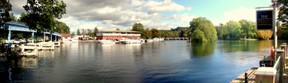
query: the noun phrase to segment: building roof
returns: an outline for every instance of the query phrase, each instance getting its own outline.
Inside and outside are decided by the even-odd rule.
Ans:
[[[98,31],[101,32],[119,32],[119,33],[123,32],[136,33],[141,33],[138,31],[123,31],[119,30],[115,30],[113,31]]]
[[[67,33],[63,34],[61,34],[61,37],[71,37],[71,34]]]

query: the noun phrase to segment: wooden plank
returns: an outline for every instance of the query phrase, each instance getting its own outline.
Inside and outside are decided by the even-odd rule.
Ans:
[[[244,83],[245,81],[245,73],[247,73],[248,79],[248,83],[255,83],[256,82],[255,79],[256,81],[256,76],[254,74],[258,68],[259,67],[253,67],[251,68],[245,72],[241,74],[231,81],[230,83]]]

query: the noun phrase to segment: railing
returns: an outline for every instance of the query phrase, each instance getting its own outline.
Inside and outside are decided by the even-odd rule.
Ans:
[[[276,69],[277,73],[276,71],[275,80],[276,82],[274,83],[278,83],[280,78],[279,77],[281,69],[280,67],[281,63],[281,57],[280,55],[277,59],[276,63],[274,64],[273,68]]]
[[[282,44],[280,49],[276,49],[276,54],[274,58],[277,60],[274,60],[275,63],[273,67],[259,67],[254,74],[256,75],[256,83],[282,83],[284,70],[285,68],[285,63],[286,51],[287,47],[286,44]]]

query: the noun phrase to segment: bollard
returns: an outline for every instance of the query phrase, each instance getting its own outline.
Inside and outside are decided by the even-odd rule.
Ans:
[[[246,72],[245,75],[245,83],[248,83],[248,77]]]

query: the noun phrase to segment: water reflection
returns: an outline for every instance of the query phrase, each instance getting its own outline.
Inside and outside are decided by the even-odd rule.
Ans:
[[[11,76],[12,82],[41,83],[76,83],[80,82],[89,83],[159,83],[191,83],[189,82],[198,83],[224,83],[228,82],[235,77],[250,68],[258,64],[258,61],[263,58],[258,56],[260,50],[270,48],[271,42],[253,41],[220,41],[213,43],[200,44],[190,43],[186,41],[167,41],[163,42],[147,43],[140,45],[118,45],[104,46],[94,43],[79,43],[63,44],[61,47],[57,48],[53,51],[40,53],[39,57],[32,58],[26,57],[11,61],[7,58],[0,58],[0,82],[9,82],[9,75]],[[8,73],[9,67],[11,70],[12,75]],[[15,63],[17,67],[12,67]]]
[[[36,57],[20,57],[18,63],[17,67],[20,68],[29,68],[34,69],[38,67],[38,63],[39,59]]]
[[[249,41],[237,40],[225,41],[221,41],[220,39],[219,43],[221,44],[223,45],[221,45],[224,51],[225,52],[229,52],[244,51],[260,51],[258,52],[266,51],[266,48],[268,48],[272,46],[272,41],[270,40],[254,41]]]
[[[209,42],[207,43],[193,43],[191,44],[192,54],[197,57],[205,56],[210,55],[212,55],[214,52],[216,46],[216,42]]]

